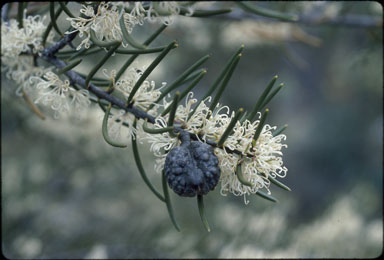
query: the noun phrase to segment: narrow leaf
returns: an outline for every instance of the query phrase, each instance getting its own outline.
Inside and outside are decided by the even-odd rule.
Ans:
[[[278,202],[278,200],[272,196],[265,193],[261,191],[258,191],[257,190],[256,195],[258,195],[263,198],[273,202]]]
[[[166,205],[167,205],[167,209],[172,222],[175,228],[180,232],[180,228],[178,226],[174,215],[172,206],[171,201],[169,194],[167,181],[166,180],[165,173],[163,170],[162,175],[162,183],[164,196]]]
[[[134,158],[140,174],[142,178],[151,191],[162,201],[165,202],[165,198],[163,196],[152,184],[147,176],[141,161],[139,153],[137,144],[136,137],[132,136],[132,148],[134,156]],[[136,128],[136,119],[133,124],[133,127]]]
[[[260,135],[264,125],[264,123],[269,111],[269,109],[266,109],[264,113],[262,115],[259,123],[255,132],[255,135],[254,135],[252,143],[253,143],[253,146],[255,146],[256,142]]]
[[[70,70],[78,65],[82,62],[82,59],[77,59],[79,60],[76,60],[64,67],[58,71],[58,73],[59,75],[64,73]]]
[[[286,123],[285,125],[278,129],[271,134],[274,136],[276,136],[282,133],[288,126]]]
[[[240,183],[247,186],[252,187],[253,187],[252,183],[246,180],[242,173],[241,164],[242,163],[239,163],[236,168],[236,175]]]
[[[19,2],[18,5],[18,15],[17,13],[18,26],[20,29],[23,28],[23,24],[24,12],[24,2]]]
[[[207,55],[203,57],[196,62],[186,70],[171,84],[163,90],[162,89],[162,93],[156,101],[155,103],[157,103],[161,101],[167,94],[177,87],[180,86],[180,82],[182,82],[201,65],[209,58],[210,58],[210,55]],[[152,105],[148,108],[149,111],[152,107],[153,108],[154,105]]]
[[[126,70],[138,56],[138,54],[134,54],[127,60],[117,73],[116,76],[116,81],[119,80],[122,75]],[[147,46],[167,27],[166,25],[162,25],[159,29],[154,32],[154,33],[142,44]]]
[[[58,34],[63,37],[64,36],[60,29],[59,28],[56,22],[56,21],[58,17],[55,17],[54,2],[50,2],[50,16],[53,27]]]
[[[234,54],[227,63],[224,69],[219,76],[215,81],[211,87],[209,89],[202,99],[204,99],[211,95],[215,90],[224,77],[227,73],[231,67],[235,60],[243,50],[244,48],[244,44],[241,45],[241,46]]]
[[[160,52],[164,50],[167,46],[161,46],[163,47],[159,47],[148,49],[136,49],[132,50],[128,49],[118,49],[117,48],[116,53],[123,54],[147,54]],[[177,47],[176,45],[172,48],[176,48]]]
[[[263,109],[270,101],[280,90],[284,85],[282,82],[275,90],[270,93],[270,95],[268,95],[265,99],[263,103],[260,107],[260,109]]]
[[[179,100],[180,92],[178,91],[177,90],[174,96],[173,102],[172,102],[169,116],[168,121],[168,127],[174,126],[173,125],[175,116],[178,102]]]
[[[270,182],[283,189],[289,191],[291,191],[291,189],[287,186],[274,178],[273,178],[270,176],[268,176],[268,178],[270,181]]]
[[[258,99],[251,113],[249,114],[248,119],[250,121],[252,121],[256,115],[257,113],[261,108],[261,106],[268,94],[272,88],[274,84],[278,77],[277,75],[273,77],[273,78],[265,89],[261,95]]]
[[[75,17],[70,11],[67,7],[65,3],[63,2],[59,2],[59,3],[61,7],[68,16],[72,18],[76,18]]]
[[[204,203],[203,199],[203,195],[197,195],[197,199],[199,212],[202,222],[207,231],[209,232],[211,231],[209,225],[209,224],[205,215]]]
[[[113,49],[116,45],[120,46],[121,42],[116,40],[108,42],[100,40],[97,37],[94,30],[92,28],[90,31],[90,37],[93,43],[98,46],[101,47],[107,48],[112,47]]]
[[[128,146],[126,144],[122,144],[111,139],[108,133],[108,120],[110,112],[112,106],[110,103],[104,115],[102,127],[102,133],[104,138],[107,143],[115,147],[124,148]]]
[[[221,137],[217,145],[218,147],[222,147],[223,146],[225,141],[231,133],[236,123],[244,111],[243,108],[240,108],[235,114],[233,118],[231,120],[228,126]]]
[[[135,41],[128,32],[126,28],[124,20],[124,16],[122,14],[119,21],[120,25],[120,26],[123,36],[123,37],[126,42],[127,43],[135,48],[140,49],[144,49],[147,47]]]
[[[275,18],[280,20],[291,21],[298,21],[298,15],[286,14],[280,12],[271,10],[253,5],[244,2],[236,1],[236,2],[240,7],[246,11],[251,12],[258,15],[266,17]]]
[[[92,78],[96,73],[106,62],[112,55],[116,49],[120,46],[121,42],[117,42],[119,43],[115,45],[115,46],[111,48],[103,58],[91,71],[86,78],[86,84],[85,84],[87,88],[89,87],[89,83]]]
[[[229,81],[240,59],[241,55],[241,53],[238,55],[230,66],[228,72],[225,76],[222,83],[219,88],[215,96],[212,101],[209,109],[212,111],[213,111],[217,104]],[[209,115],[208,113],[207,118],[209,118],[210,114]]]
[[[147,122],[146,120],[143,124],[143,130],[148,133],[153,134],[158,134],[166,132],[173,131],[174,127],[173,126],[169,127],[159,128],[149,128],[147,124]]]
[[[205,70],[203,70],[197,78],[181,93],[179,99],[180,100],[184,98],[197,84],[206,74],[207,71]],[[161,115],[163,116],[167,114],[168,113],[170,109],[172,104],[171,104],[163,111]]]
[[[176,41],[174,41],[168,45],[167,48],[163,50],[160,54],[150,65],[143,73],[134,86],[131,91],[127,101],[127,105],[129,105],[131,102],[135,94],[139,88],[145,80],[149,75],[162,60],[169,52],[172,48],[177,45]]]

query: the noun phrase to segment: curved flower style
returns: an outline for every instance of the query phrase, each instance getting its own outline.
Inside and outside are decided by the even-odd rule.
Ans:
[[[83,89],[77,90],[70,86],[69,80],[62,81],[54,72],[48,72],[44,74],[43,78],[37,77],[31,77],[30,80],[31,84],[35,84],[36,89],[40,91],[39,96],[34,102],[37,104],[42,103],[43,105],[50,106],[55,112],[54,117],[59,118],[61,114],[67,114],[71,109],[71,105],[74,110],[74,114],[79,117],[86,107],[90,106],[89,94],[88,90]]]

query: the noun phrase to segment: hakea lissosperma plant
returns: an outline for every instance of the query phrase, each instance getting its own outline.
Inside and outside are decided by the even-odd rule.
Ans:
[[[224,195],[244,196],[244,202],[248,203],[246,196],[255,194],[270,201],[277,201],[271,196],[270,187],[271,183],[286,190],[291,190],[277,179],[286,176],[287,170],[282,159],[285,137],[282,133],[286,126],[278,129],[266,123],[268,113],[267,104],[284,85],[274,86],[278,76],[273,77],[250,112],[240,108],[236,112],[219,102],[242,55],[243,45],[229,58],[221,73],[200,100],[195,99],[192,90],[208,72],[200,66],[211,56],[205,56],[196,61],[171,83],[156,83],[148,79],[154,68],[179,44],[173,40],[166,46],[148,47],[179,14],[193,17],[217,15],[227,13],[232,9],[200,10],[188,2],[86,2],[79,6],[80,14],[75,16],[64,2],[49,4],[49,25],[44,24],[48,17],[27,15],[27,4],[20,2],[18,6],[17,19],[8,19],[6,11],[2,10],[2,71],[19,85],[17,93],[22,95],[34,112],[43,118],[42,107],[53,110],[55,119],[71,114],[86,116],[87,108],[94,102],[105,112],[101,123],[103,136],[107,143],[118,148],[132,147],[134,158],[142,178],[152,192],[166,204],[172,222],[179,231],[170,201],[169,187],[179,196],[196,197],[201,218],[206,230],[210,230],[204,211],[203,196],[216,188]],[[148,143],[155,157],[155,170],[162,178],[162,192],[152,185],[144,169],[138,150],[138,143]],[[132,31],[147,22],[161,22],[161,26],[141,44],[131,36]],[[84,75],[76,70],[76,66],[94,52],[100,52],[101,59]],[[122,67],[107,71],[103,68],[112,55],[129,55]],[[148,53],[159,53],[147,68],[138,68],[134,62],[137,57]],[[72,26],[66,31],[61,31],[56,21],[63,12]],[[102,70],[104,77],[94,75]],[[73,42],[76,38],[81,42],[77,45]],[[42,60],[50,67],[43,66]]]

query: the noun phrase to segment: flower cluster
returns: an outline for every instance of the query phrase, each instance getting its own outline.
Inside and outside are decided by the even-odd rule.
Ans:
[[[2,23],[1,28],[1,56],[2,70],[5,74],[7,78],[15,82],[19,87],[16,92],[19,96],[21,94],[21,90],[30,91],[28,79],[32,76],[41,76],[50,69],[39,66],[35,66],[34,62],[34,57],[29,54],[34,54],[43,49],[42,42],[42,37],[46,29],[46,27],[43,22],[45,18],[38,15],[34,16],[29,16],[23,19],[23,27],[19,29],[19,24],[17,20],[11,19],[7,22]],[[47,42],[51,42],[53,38],[53,34],[49,34]]]
[[[163,82],[161,87],[156,88],[156,85],[154,81],[145,80],[140,86],[132,99],[134,106],[144,111],[148,110],[147,113],[156,117],[159,105],[154,102],[161,96],[161,89],[167,84]],[[141,69],[134,67],[127,70],[123,77],[117,81],[115,80],[116,76],[116,71],[112,70],[109,75],[107,70],[103,70],[104,75],[113,82],[113,88],[117,95],[121,95],[124,99],[128,98],[133,88],[141,76],[145,68]],[[121,133],[126,132],[122,137],[135,137],[137,132],[133,125],[135,117],[131,114],[122,109],[110,117],[109,124],[109,132],[113,139],[118,139],[121,137]],[[152,104],[154,108],[148,109]],[[140,127],[140,124],[135,127]]]
[[[147,3],[141,2],[101,2],[98,6],[96,12],[93,6],[89,5],[83,5],[79,12],[84,16],[66,19],[70,21],[74,30],[66,33],[72,33],[78,31],[81,38],[85,37],[76,49],[80,50],[84,46],[87,50],[91,44],[91,30],[94,32],[98,40],[112,41],[113,40],[123,40],[123,34],[120,25],[120,19],[123,17],[125,27],[128,33],[131,33],[135,25],[143,25],[145,21],[154,22],[158,19],[163,23],[168,25],[173,22],[173,16],[180,13],[179,2],[151,2]],[[191,8],[189,8],[189,14],[193,12]],[[123,43],[123,47],[127,47],[127,45]]]
[[[233,129],[232,134],[229,135],[223,145],[229,149],[215,148],[215,153],[219,160],[219,165],[221,172],[220,182],[221,184],[221,195],[232,193],[237,196],[254,194],[260,189],[265,188],[270,195],[269,187],[270,183],[268,178],[285,177],[287,170],[283,165],[281,148],[288,146],[281,143],[287,137],[282,134],[273,137],[272,132],[277,127],[272,127],[267,124],[263,126],[261,133],[255,144],[252,143],[254,134],[261,120],[252,121],[245,120],[241,123],[238,121]],[[191,106],[198,101],[192,98],[193,94],[189,93],[185,105],[179,105],[176,111],[175,118],[175,122],[188,132],[193,133],[203,142],[211,141],[218,142],[235,114],[233,111],[230,115],[230,109],[226,106],[222,106],[218,104],[214,111],[210,111],[206,103],[210,101],[210,97],[203,101],[194,110]],[[152,144],[150,148],[157,158],[155,168],[158,173],[162,171],[167,153],[179,144],[178,138],[172,136],[167,132],[159,134],[147,134],[141,138]],[[168,116],[158,116],[154,125],[155,128],[163,128],[167,126]],[[246,181],[250,182],[252,186],[245,185],[239,181],[236,173],[236,169],[239,164]],[[168,107],[171,103],[164,99],[163,103],[163,107]]]
[[[18,56],[22,53],[36,53],[43,48],[42,44],[42,37],[46,28],[46,27],[43,23],[44,18],[38,15],[34,16],[29,16],[23,19],[23,27],[19,29],[19,25],[18,20],[12,19],[7,23],[2,23],[1,30],[2,37],[1,48],[2,57],[9,57],[13,58]]]
[[[39,77],[31,77],[30,82],[39,92],[39,97],[34,101],[36,104],[41,103],[44,105],[49,106],[55,111],[54,117],[57,118],[63,114],[67,114],[72,109],[76,116],[81,116],[85,109],[90,105],[89,94],[88,90],[83,89],[77,90],[70,86],[69,80],[62,81],[54,72],[48,72],[44,74],[43,78]]]

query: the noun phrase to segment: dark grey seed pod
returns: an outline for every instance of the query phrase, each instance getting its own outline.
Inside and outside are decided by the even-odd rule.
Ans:
[[[215,155],[211,146],[201,142],[185,140],[182,139],[183,142],[181,146],[176,147],[169,152],[166,158],[164,169],[166,178],[169,185],[172,190],[179,195],[182,196],[192,197],[198,195],[204,195],[215,188],[220,178],[220,170],[218,166],[218,157]]]

